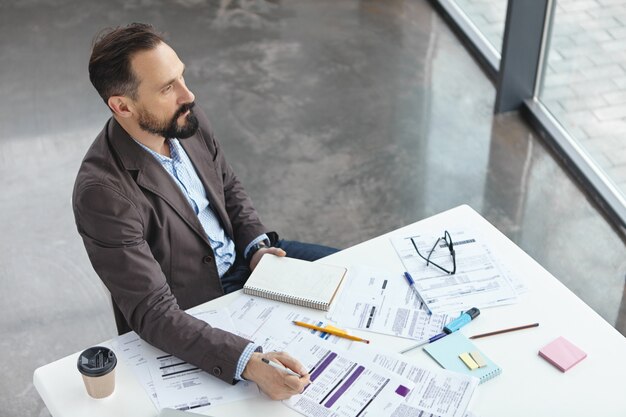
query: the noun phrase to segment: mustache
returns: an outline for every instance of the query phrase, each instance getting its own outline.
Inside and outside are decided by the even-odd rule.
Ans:
[[[195,102],[189,102],[191,103],[186,103],[184,104],[178,109],[173,118],[175,120],[183,114],[189,110],[191,111],[195,105]]]

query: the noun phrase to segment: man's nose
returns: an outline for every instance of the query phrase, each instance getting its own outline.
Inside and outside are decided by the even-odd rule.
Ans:
[[[187,85],[182,84],[181,86],[182,88],[181,92],[182,92],[178,99],[179,104],[182,104],[194,102],[195,98],[195,95],[185,86]]]

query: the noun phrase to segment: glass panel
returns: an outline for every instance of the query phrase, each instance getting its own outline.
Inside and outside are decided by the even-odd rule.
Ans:
[[[626,188],[626,0],[560,0],[556,4],[547,62],[543,77],[543,88],[539,95],[541,101],[575,140],[618,188],[623,195]]]
[[[496,50],[499,55],[501,54],[502,44],[506,14],[507,0],[453,0],[460,9],[466,14],[469,19]]]

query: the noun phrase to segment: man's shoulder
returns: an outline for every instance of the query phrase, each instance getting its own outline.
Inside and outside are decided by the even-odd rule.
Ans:
[[[115,188],[119,188],[119,184],[123,171],[109,140],[110,130],[110,125],[113,119],[111,117],[105,124],[103,128],[89,147],[80,165],[76,179],[74,189],[74,194],[87,187],[100,185]]]

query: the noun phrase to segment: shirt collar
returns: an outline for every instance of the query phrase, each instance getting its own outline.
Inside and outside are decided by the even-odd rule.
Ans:
[[[180,160],[180,149],[181,147],[179,141],[175,138],[166,140],[170,149],[170,157],[161,154],[151,149],[142,143],[133,138],[133,140],[137,143],[144,149],[155,157],[159,161],[162,163],[170,163],[176,160]]]

